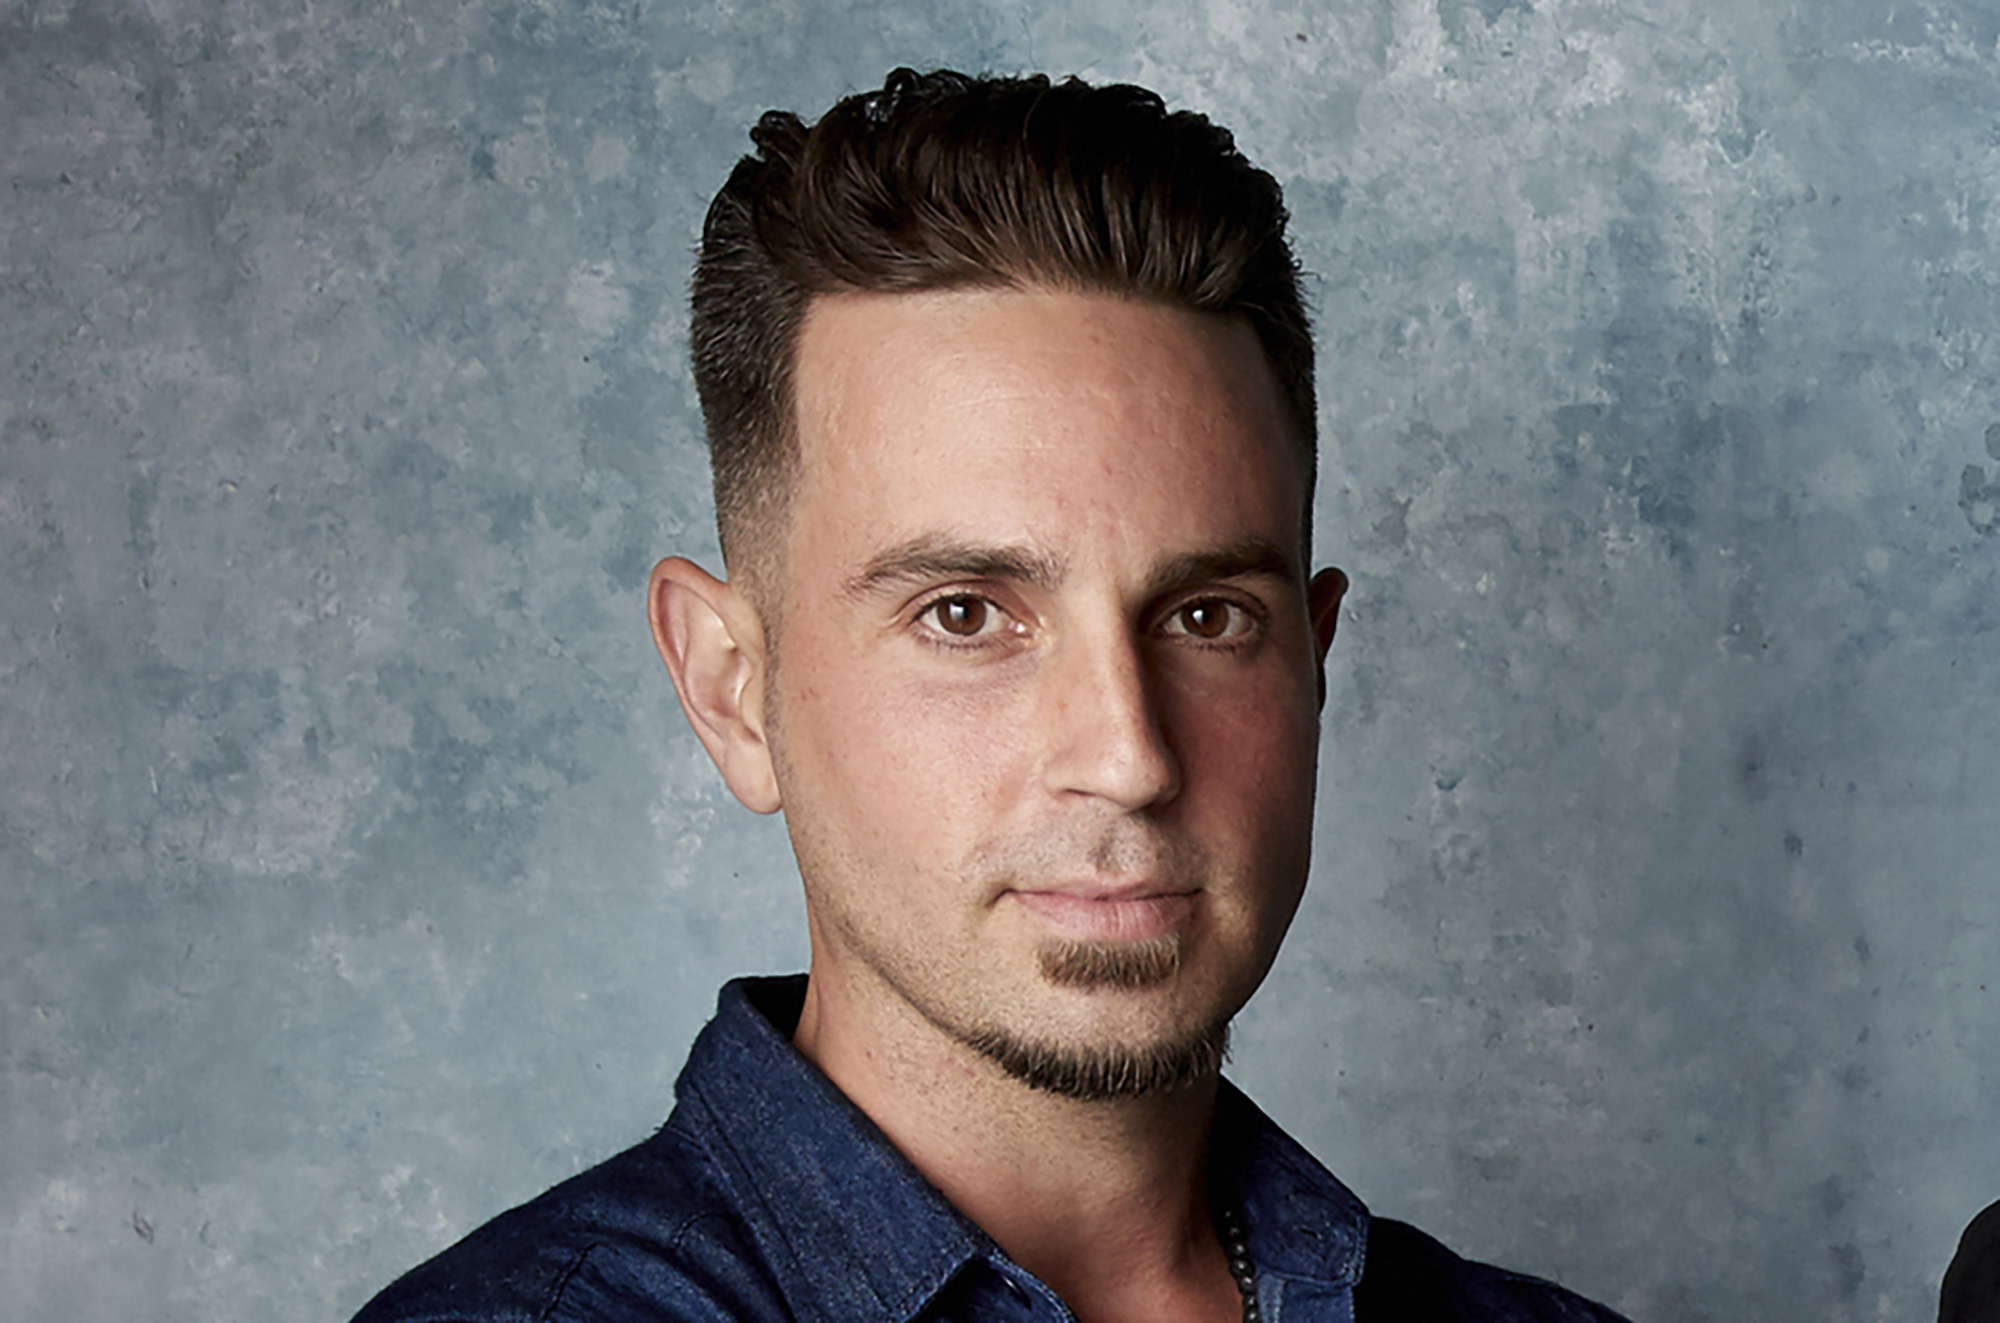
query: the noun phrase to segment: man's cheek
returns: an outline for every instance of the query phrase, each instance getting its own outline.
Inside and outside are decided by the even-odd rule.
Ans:
[[[950,769],[950,781],[977,780],[999,760],[1013,757],[1028,734],[1038,728],[1030,697],[1016,678],[975,673],[957,674],[914,674],[880,686],[874,698],[882,717],[886,744],[915,764],[927,762]],[[945,788],[933,783],[924,786],[927,795]]]
[[[1300,701],[1280,679],[1267,686],[1236,686],[1188,696],[1177,704],[1171,725],[1184,760],[1216,781],[1241,782],[1245,778],[1262,787],[1294,777],[1316,757],[1317,725],[1311,718],[1312,704]]]

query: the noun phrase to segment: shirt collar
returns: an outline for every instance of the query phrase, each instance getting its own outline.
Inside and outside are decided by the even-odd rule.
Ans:
[[[982,1258],[1007,1271],[1013,1265],[986,1234],[956,1210],[887,1140],[876,1126],[790,1044],[805,992],[805,976],[733,980],[722,989],[716,1016],[697,1039],[676,1089],[684,1110],[712,1153],[734,1200],[766,1245],[787,1297],[804,1306],[798,1313],[894,1323],[912,1318],[970,1262]],[[1258,1273],[1341,1287],[1359,1279],[1368,1215],[1361,1202],[1226,1080],[1220,1089],[1212,1146],[1212,1183],[1240,1212]]]
[[[1363,1264],[1369,1216],[1365,1204],[1225,1078],[1220,1085],[1211,1136],[1210,1179],[1217,1198],[1232,1203],[1242,1217],[1247,1248],[1259,1277],[1281,1277],[1334,1289],[1351,1288],[1359,1279]]]
[[[702,1135],[717,1158],[737,1204],[766,1245],[786,1296],[801,1305],[800,1317],[902,1320],[912,1317],[973,1258],[1000,1258],[998,1247],[919,1174],[871,1121],[793,1047],[790,1040],[804,998],[805,977],[738,979],[722,988],[715,1019],[699,1035],[676,1089],[682,1108],[695,1107]]]

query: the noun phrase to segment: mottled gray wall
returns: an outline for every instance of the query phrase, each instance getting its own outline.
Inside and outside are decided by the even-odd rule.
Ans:
[[[2000,1189],[1996,1109],[2000,811],[2000,6],[1963,0],[1554,0],[838,2],[257,4],[0,0],[0,1292],[21,1321],[337,1318],[427,1251],[658,1123],[683,1049],[729,973],[800,966],[804,940],[781,831],[729,802],[678,714],[643,627],[642,580],[659,553],[714,554],[702,453],[684,362],[684,278],[702,207],[765,106],[821,107],[899,63],[1050,69],[1141,80],[1223,119],[1289,188],[1323,333],[1326,452],[1318,539],[1356,579],[1331,684],[1315,886],[1274,979],[1244,1018],[1235,1074],[1380,1210],[1416,1218],[1466,1251],[1560,1277],[1647,1320],[1924,1318],[1959,1226]]]

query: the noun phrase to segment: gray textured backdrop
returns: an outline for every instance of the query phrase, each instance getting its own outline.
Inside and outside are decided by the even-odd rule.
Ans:
[[[700,213],[763,107],[819,108],[900,63],[1066,70],[1143,81],[1228,123],[1288,188],[1322,330],[1325,463],[1318,540],[1356,579],[1332,675],[1314,887],[1274,978],[1244,1017],[1234,1074],[1379,1210],[1416,1219],[1468,1252],[1559,1277],[1648,1321],[1925,1319],[1959,1226],[1999,1191],[2000,835],[2000,5],[1962,0],[1523,0],[607,3],[0,0],[0,1294],[19,1321],[340,1319],[391,1276],[492,1213],[648,1132],[725,975],[801,966],[804,934],[781,830],[729,802],[679,715],[644,628],[642,581],[655,556],[714,547],[681,305]]]

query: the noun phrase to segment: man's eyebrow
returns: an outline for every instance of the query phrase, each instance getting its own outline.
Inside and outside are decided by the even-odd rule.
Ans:
[[[843,593],[850,597],[867,596],[893,586],[961,579],[1009,580],[1043,588],[1052,588],[1063,579],[1064,567],[1058,557],[1021,546],[977,544],[932,534],[920,536],[880,552],[843,583]]]
[[[1262,538],[1253,537],[1219,547],[1191,552],[1172,558],[1157,570],[1148,583],[1148,597],[1158,598],[1203,585],[1229,579],[1260,576],[1278,579],[1293,584],[1300,583],[1301,573],[1296,556],[1288,553],[1277,544]]]

